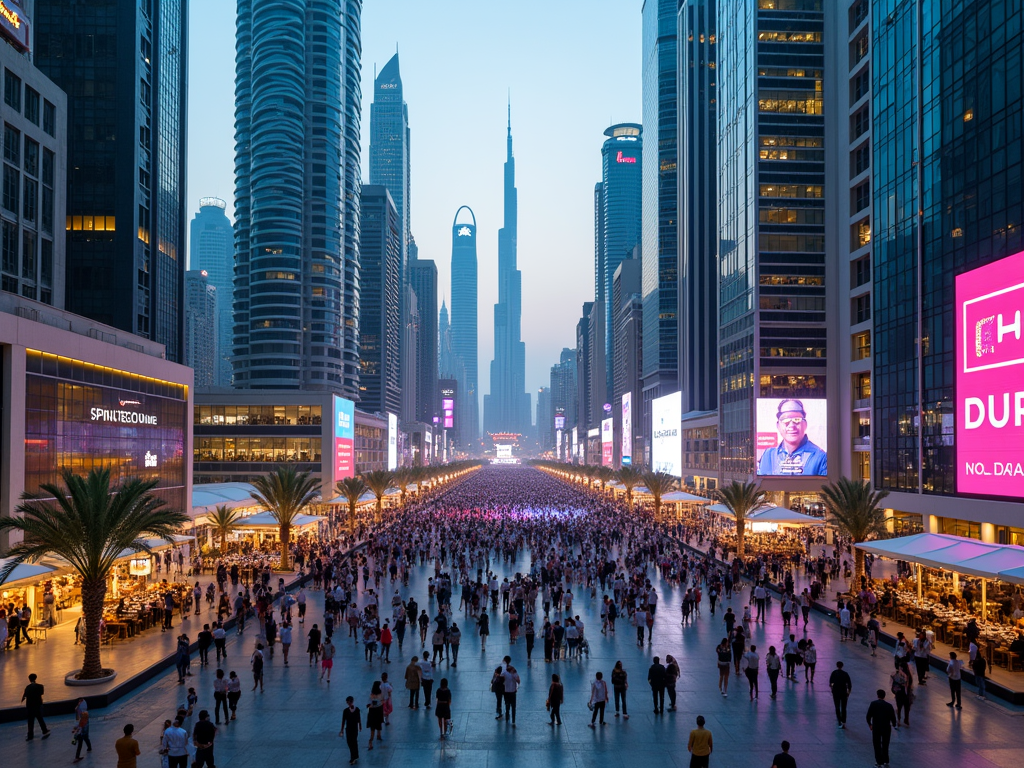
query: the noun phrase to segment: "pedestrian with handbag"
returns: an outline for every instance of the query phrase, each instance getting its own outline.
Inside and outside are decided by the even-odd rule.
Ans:
[[[89,716],[88,707],[85,697],[80,697],[77,703],[75,710],[76,723],[73,729],[74,738],[73,741],[76,747],[76,751],[74,762],[78,762],[83,759],[81,755],[82,745],[85,744],[88,752],[92,752],[91,742],[89,735],[90,731],[89,726]]]

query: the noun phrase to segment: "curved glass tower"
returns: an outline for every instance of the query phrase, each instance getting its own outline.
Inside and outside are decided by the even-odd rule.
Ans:
[[[461,206],[456,213],[452,230],[452,247],[451,276],[452,283],[451,330],[453,353],[463,365],[464,381],[460,381],[460,392],[466,393],[459,398],[457,420],[460,443],[465,446],[479,438],[478,370],[478,274],[476,244],[476,220],[472,210],[467,206]],[[458,222],[459,214],[464,210],[468,211],[472,220],[471,224]]]
[[[234,385],[240,388],[327,390],[346,393],[342,359],[345,274],[345,193],[343,115],[347,58],[343,49],[345,16],[341,0],[238,0],[236,52],[236,171]]]

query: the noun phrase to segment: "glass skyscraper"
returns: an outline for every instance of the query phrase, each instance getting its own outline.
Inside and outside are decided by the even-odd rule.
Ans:
[[[190,270],[205,270],[209,284],[216,289],[216,310],[217,360],[214,366],[211,384],[222,387],[231,386],[231,360],[233,313],[232,307],[234,259],[233,226],[225,214],[226,203],[222,200],[213,197],[200,199],[200,209],[190,223]]]
[[[642,173],[643,353],[643,425],[641,429],[649,443],[650,406],[653,399],[672,392],[677,388],[678,354],[678,266],[677,91],[677,0],[645,0],[642,9],[642,124],[648,150]]]
[[[1024,117],[1024,10],[1016,3],[943,2],[879,0],[871,5],[873,104],[851,117],[852,129],[872,122],[873,189],[865,189],[873,208],[873,377],[874,485],[892,492],[887,501],[898,513],[924,514],[924,529],[1024,544],[1019,503],[956,499],[955,384],[954,280],[960,274],[1024,250],[1024,133],[1021,128]],[[985,527],[979,520],[995,521],[995,529]],[[1008,380],[1016,368],[1006,368]]]
[[[333,0],[239,0],[236,47],[236,125],[234,386],[239,388],[325,390],[345,394],[352,381],[343,364],[347,268],[345,232],[346,197],[357,192],[346,187],[353,175],[345,171],[351,137],[344,135],[347,71],[354,64],[343,46],[348,13],[359,8]]]
[[[642,199],[641,175],[642,163],[642,126],[634,123],[621,123],[610,127],[603,133],[607,137],[602,147],[602,178],[600,195],[595,201],[595,232],[597,232],[595,301],[603,303],[605,324],[604,339],[606,367],[606,391],[611,396],[615,391],[613,384],[613,361],[615,318],[612,297],[612,281],[617,267],[624,260],[632,257],[634,248],[640,243]]]
[[[150,0],[110,3],[69,3],[57,0],[37,0],[34,11],[35,65],[68,94],[67,234],[66,241],[67,289],[66,310],[164,344],[168,360],[183,361],[186,206],[184,197],[186,169],[187,0]]]
[[[369,163],[370,183],[387,187],[394,201],[401,224],[401,246],[403,286],[405,282],[404,272],[407,261],[410,226],[410,136],[408,107],[404,100],[398,53],[396,52],[376,77],[374,84],[374,97],[371,106]]]
[[[477,229],[475,216],[469,206],[461,206],[456,213],[452,229],[451,286],[451,325],[452,353],[462,367],[456,418],[458,438],[464,448],[480,437],[478,373],[478,268],[476,242]],[[464,210],[469,212],[472,223],[458,223],[459,215]]]
[[[362,0],[345,0],[345,42],[344,65],[345,70],[344,153],[344,278],[342,308],[343,326],[342,331],[343,397],[354,400],[358,399],[359,373],[359,319],[360,315],[359,272],[361,157],[361,22]]]
[[[751,0],[717,0],[717,67],[719,198],[718,208],[720,413],[720,466],[727,479],[746,478],[754,474],[754,404],[759,397],[825,397],[826,329],[824,226],[825,133],[823,111],[824,48],[822,0],[788,0],[784,3],[756,3]],[[803,481],[791,480],[787,490],[794,490]]]

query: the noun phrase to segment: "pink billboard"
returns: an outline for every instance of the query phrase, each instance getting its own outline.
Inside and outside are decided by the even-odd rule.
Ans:
[[[957,489],[959,493],[984,496],[1024,498],[1024,323],[1024,256],[1022,252],[956,277],[956,441]]]

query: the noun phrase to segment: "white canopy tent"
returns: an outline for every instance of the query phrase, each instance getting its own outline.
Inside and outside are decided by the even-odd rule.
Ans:
[[[18,586],[22,582],[33,582],[38,581],[40,577],[50,574],[58,570],[58,566],[42,563],[20,563],[14,567],[7,579],[0,583],[4,588]],[[0,572],[11,562],[10,558],[0,558]]]
[[[682,491],[673,491],[662,495],[662,501],[672,503],[688,502],[705,503],[711,503],[710,499],[692,494]]]
[[[236,520],[233,527],[239,528],[272,531],[277,531],[280,525],[270,512],[263,512]],[[299,514],[294,517],[291,528],[296,529],[301,529],[327,520],[328,517],[303,514]]]

